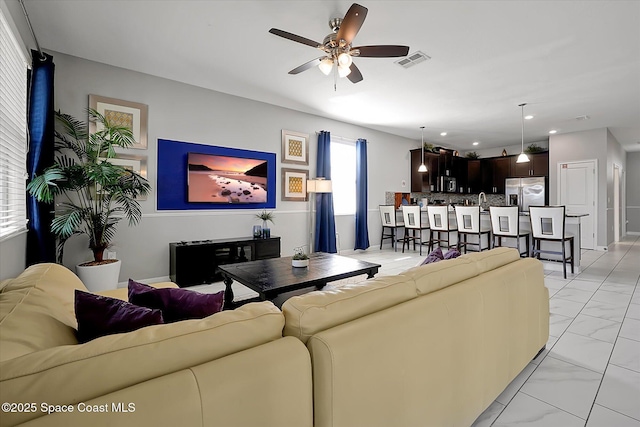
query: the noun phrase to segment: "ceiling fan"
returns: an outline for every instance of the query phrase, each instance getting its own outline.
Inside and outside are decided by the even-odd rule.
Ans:
[[[353,83],[357,83],[364,79],[357,66],[353,62],[352,57],[399,57],[406,56],[409,50],[409,46],[393,45],[377,45],[352,47],[352,41],[362,26],[366,17],[368,9],[354,2],[347,12],[344,18],[333,18],[328,23],[333,32],[328,34],[321,43],[272,27],[269,32],[275,35],[300,43],[322,50],[326,54],[290,70],[288,74],[298,74],[317,65],[325,75],[329,75],[332,70],[340,77],[346,77]]]

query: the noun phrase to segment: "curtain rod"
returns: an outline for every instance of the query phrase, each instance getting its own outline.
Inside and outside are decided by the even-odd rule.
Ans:
[[[42,51],[37,38],[36,36],[25,7],[23,0],[19,0],[20,4],[21,4],[24,15],[25,15],[26,21],[30,30],[38,51],[40,55],[40,59],[45,59],[46,57]]]
[[[357,139],[349,138],[331,134],[331,138],[333,139],[337,139],[345,141],[353,142],[357,142]],[[320,131],[316,131],[316,135],[320,135]],[[368,143],[370,141],[364,140]]]

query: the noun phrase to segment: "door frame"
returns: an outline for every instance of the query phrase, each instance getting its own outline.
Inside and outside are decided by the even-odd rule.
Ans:
[[[566,164],[587,163],[591,162],[594,166],[594,186],[593,190],[594,194],[594,219],[593,223],[594,245],[595,250],[601,250],[605,251],[609,248],[606,246],[599,246],[598,243],[598,191],[599,181],[598,158],[592,159],[575,160],[565,161],[557,161],[557,181],[556,204],[560,205],[561,185],[561,165]],[[580,224],[581,228],[582,224]]]
[[[614,198],[614,242],[618,242],[627,235],[626,224],[626,184],[625,171],[623,166],[617,162],[613,162]],[[618,214],[619,224],[618,233],[616,236],[615,221],[616,209],[618,209]],[[615,174],[616,168],[618,171],[618,188],[615,187]],[[615,197],[617,193],[618,199],[618,205],[615,204]]]

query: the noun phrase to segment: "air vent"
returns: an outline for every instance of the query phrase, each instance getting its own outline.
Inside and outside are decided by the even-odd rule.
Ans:
[[[420,51],[417,51],[395,62],[397,64],[405,68],[409,68],[417,64],[426,61],[432,58]]]
[[[584,115],[576,117],[576,120],[581,121],[589,120],[590,118],[591,117],[587,115]]]

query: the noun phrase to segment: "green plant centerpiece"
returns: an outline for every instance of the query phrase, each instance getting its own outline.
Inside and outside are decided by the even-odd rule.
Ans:
[[[534,143],[529,145],[524,149],[525,153],[529,153],[529,154],[542,152],[546,150],[544,148],[537,145],[537,144]]]
[[[480,156],[479,156],[477,152],[473,151],[471,152],[467,152],[465,155],[466,158],[471,159],[479,159]]]
[[[86,123],[67,114],[56,112],[55,148],[56,154],[54,164],[32,179],[26,189],[36,200],[49,203],[56,201],[57,213],[50,227],[57,238],[57,254],[58,262],[62,262],[64,246],[68,239],[75,235],[87,235],[89,239],[89,247],[93,253],[95,265],[103,262],[104,252],[110,245],[116,233],[116,227],[121,220],[126,218],[130,226],[138,224],[142,215],[141,208],[136,198],[148,194],[151,188],[147,180],[136,172],[108,162],[116,156],[115,148],[127,148],[135,143],[132,131],[128,128],[112,123],[96,110],[88,109],[89,120],[96,123],[97,131],[90,134]]]
[[[309,263],[309,257],[304,251],[303,247],[296,247],[298,248],[294,248],[294,254],[292,258],[292,266],[295,267],[308,267]]]

